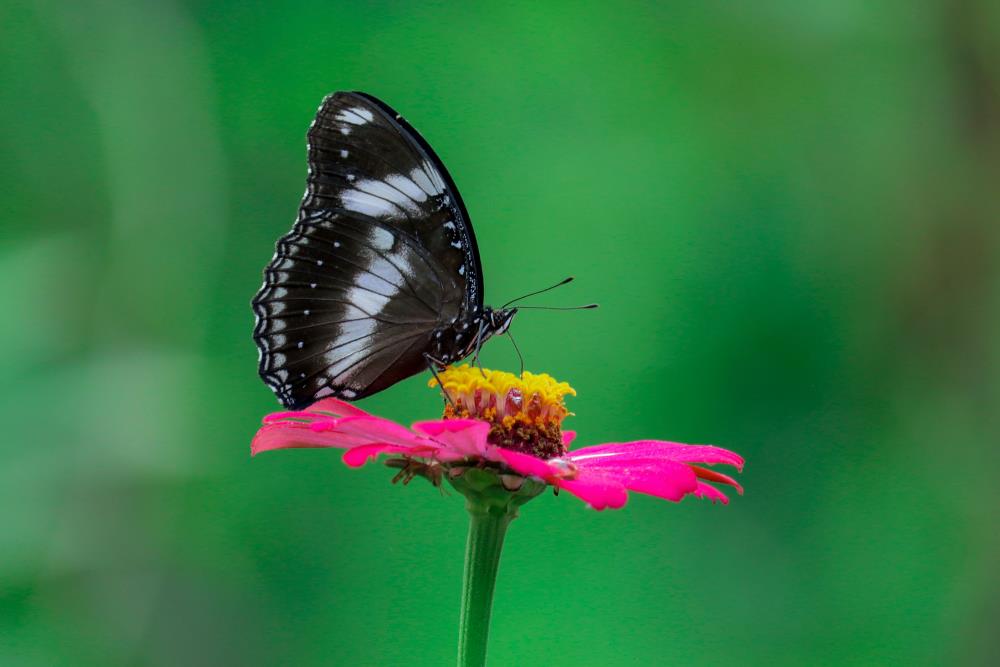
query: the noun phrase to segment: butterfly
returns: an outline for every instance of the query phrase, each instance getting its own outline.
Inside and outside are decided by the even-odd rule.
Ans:
[[[389,106],[367,93],[338,92],[325,97],[308,132],[308,183],[293,228],[277,241],[275,255],[265,269],[263,285],[251,302],[256,319],[253,337],[259,351],[259,374],[284,406],[295,410],[329,396],[352,401],[367,397],[428,368],[433,372],[472,354],[491,336],[506,332],[518,308],[484,306],[481,262],[468,212],[445,166],[418,132]]]

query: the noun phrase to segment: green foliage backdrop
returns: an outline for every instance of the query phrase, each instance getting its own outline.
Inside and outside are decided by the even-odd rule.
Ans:
[[[498,302],[574,273],[579,279],[548,302],[602,302],[598,312],[520,314],[514,328],[530,368],[572,382],[579,443],[654,437],[719,444],[746,455],[745,494],[726,507],[634,497],[623,511],[594,513],[568,495],[536,499],[512,527],[498,583],[491,655],[497,665],[715,665],[998,664],[1000,530],[996,530],[1000,381],[1000,11],[990,2],[539,3],[71,2],[4,0],[0,7],[0,350],[0,450],[0,665],[440,665],[453,663],[465,521],[461,499],[421,483],[392,487],[386,469],[347,470],[333,451],[293,451],[248,458],[249,437],[276,401],[256,376],[249,303],[277,237],[290,227],[305,180],[304,130],[325,93],[340,89],[368,90],[401,110],[437,149],[460,186],[477,228],[490,301]],[[436,416],[440,401],[415,378],[364,402],[363,407],[405,422]],[[514,351],[501,339],[485,349],[487,365],[516,370]]]

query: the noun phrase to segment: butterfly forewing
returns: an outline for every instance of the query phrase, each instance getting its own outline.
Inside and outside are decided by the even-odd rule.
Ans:
[[[382,102],[361,93],[338,93],[325,99],[309,132],[309,186],[301,207],[302,213],[317,210],[341,210],[380,219],[413,236],[451,274],[461,282],[469,304],[482,304],[482,282],[480,262],[473,231],[463,202],[447,171],[429,146],[409,124]]]
[[[309,133],[309,172],[307,189],[294,228],[278,241],[275,256],[265,271],[265,282],[252,303],[257,319],[254,337],[260,352],[260,374],[287,407],[301,407],[326,396],[354,399],[369,395],[425,368],[424,354],[437,327],[466,317],[482,308],[481,272],[475,242],[463,204],[447,172],[416,132],[377,100],[355,93],[336,93],[325,100]]]

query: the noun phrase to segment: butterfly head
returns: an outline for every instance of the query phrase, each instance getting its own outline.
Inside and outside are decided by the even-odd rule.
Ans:
[[[506,333],[518,309],[516,307],[512,308],[503,308],[495,310],[487,307],[484,312],[484,316],[488,324],[492,334],[499,335]]]

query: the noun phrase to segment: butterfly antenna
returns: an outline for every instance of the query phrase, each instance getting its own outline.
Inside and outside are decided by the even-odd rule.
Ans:
[[[600,305],[596,303],[595,303],[571,307],[562,307],[540,306],[518,306],[518,310],[527,309],[534,309],[553,310],[564,311],[573,310],[596,309]]]
[[[511,341],[516,353],[519,358],[520,364],[520,373],[519,377],[523,378],[524,372],[524,360],[522,355],[514,339],[509,330],[508,329],[507,335]]]
[[[543,289],[529,293],[509,301],[499,308],[503,309],[512,304],[523,299],[546,292],[566,284],[574,280],[574,276],[570,276],[555,284]]]

